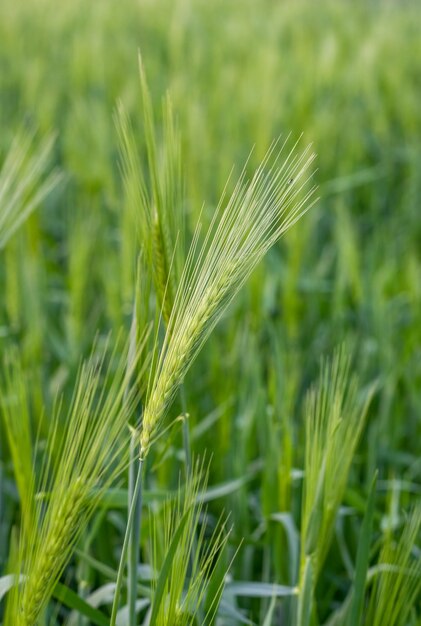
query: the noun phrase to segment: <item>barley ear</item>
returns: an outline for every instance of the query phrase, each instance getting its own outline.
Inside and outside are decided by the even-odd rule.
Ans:
[[[144,411],[140,439],[141,457],[146,457],[163,418],[183,378],[219,319],[258,263],[276,242],[299,218],[310,206],[314,189],[309,184],[309,169],[314,157],[309,147],[301,153],[295,144],[287,150],[288,140],[281,146],[275,141],[264,161],[249,181],[244,170],[237,183],[233,193],[226,204],[222,199],[202,244],[199,244],[200,224],[197,228],[180,279],[162,347],[154,373],[150,380]]]

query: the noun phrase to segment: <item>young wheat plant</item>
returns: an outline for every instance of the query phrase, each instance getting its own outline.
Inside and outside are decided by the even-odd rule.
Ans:
[[[218,523],[210,538],[205,541],[205,523],[199,524],[207,519],[202,504],[198,499],[199,492],[206,489],[207,480],[202,462],[193,463],[193,472],[187,476],[186,483],[179,487],[177,497],[167,502],[163,509],[156,514],[152,521],[152,561],[155,570],[160,573],[155,583],[152,598],[150,626],[165,626],[169,624],[180,626],[193,626],[199,623],[212,623],[223,590],[224,578],[224,567],[220,567],[224,549],[228,536],[224,522]],[[200,610],[203,606],[203,611],[199,621]]]

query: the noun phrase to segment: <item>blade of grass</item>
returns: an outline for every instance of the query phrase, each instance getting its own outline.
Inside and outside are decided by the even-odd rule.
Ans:
[[[364,596],[370,551],[370,545],[372,533],[374,513],[377,478],[377,472],[373,479],[370,490],[367,503],[366,512],[363,520],[358,547],[351,606],[349,616],[348,626],[360,626],[362,620]]]
[[[88,618],[93,625],[100,626],[109,626],[109,621],[107,616],[98,609],[93,607],[84,600],[76,593],[72,589],[61,583],[57,583],[54,589],[53,594],[54,597],[67,607],[76,611],[83,616]]]

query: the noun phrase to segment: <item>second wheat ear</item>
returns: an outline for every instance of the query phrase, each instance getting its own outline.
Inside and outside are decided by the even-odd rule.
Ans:
[[[57,427],[63,418],[60,402],[51,420],[46,459],[38,484],[30,484],[27,496],[33,506],[24,508],[31,514],[22,530],[14,568],[22,575],[22,584],[13,588],[7,610],[6,623],[18,626],[34,626],[45,607],[81,533],[106,490],[127,465],[127,426],[138,405],[138,393],[136,384],[126,393],[127,379],[136,378],[139,365],[138,357],[145,339],[140,337],[140,346],[129,373],[126,368],[127,346],[118,357],[119,342],[108,356],[107,349],[95,348],[90,359],[81,365],[70,406],[66,416],[66,427],[61,436]],[[15,359],[2,392],[10,397],[17,384],[23,386],[22,364]],[[5,417],[13,417],[13,411]]]

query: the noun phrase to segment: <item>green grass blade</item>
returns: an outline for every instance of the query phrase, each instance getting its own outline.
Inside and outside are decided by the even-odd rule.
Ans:
[[[58,582],[52,595],[63,604],[69,608],[76,611],[89,619],[91,623],[97,626],[109,626],[109,619],[100,611],[89,604],[68,587]]]
[[[17,584],[16,581],[17,576],[13,574],[8,574],[1,577],[0,578],[0,602],[1,602],[7,593]]]
[[[361,529],[358,547],[355,574],[352,597],[348,622],[348,626],[359,626],[362,622],[362,617],[365,587],[368,567],[374,515],[377,478],[377,472],[372,482],[368,498],[366,510]]]
[[[258,582],[235,581],[226,585],[226,590],[231,594],[238,597],[257,598],[288,597],[295,596],[297,592],[296,588],[284,585]]]

